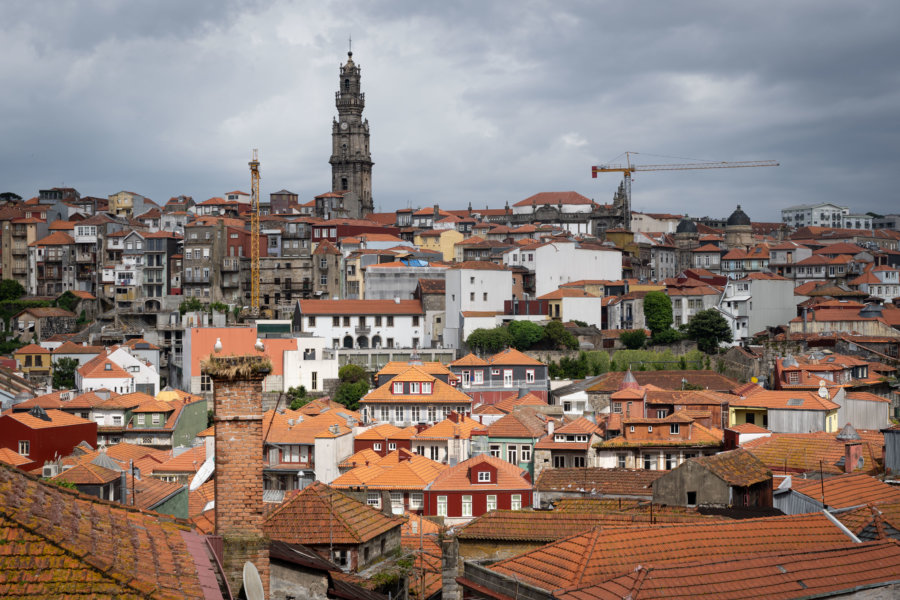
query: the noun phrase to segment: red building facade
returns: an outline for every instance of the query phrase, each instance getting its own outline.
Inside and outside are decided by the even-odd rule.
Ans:
[[[97,443],[97,423],[57,410],[44,410],[37,408],[25,413],[10,413],[0,417],[0,447],[6,447],[28,458],[33,462],[20,466],[26,471],[41,467],[45,462],[70,455],[75,447],[82,442],[86,442],[95,448]]]

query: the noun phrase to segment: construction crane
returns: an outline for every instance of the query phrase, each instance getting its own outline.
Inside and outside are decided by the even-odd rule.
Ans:
[[[250,312],[253,317],[258,317],[260,309],[259,295],[260,281],[260,251],[259,246],[260,230],[259,185],[260,179],[258,155],[258,150],[253,148],[252,159],[249,163],[251,178],[251,209],[250,213],[251,227],[251,295]]]
[[[761,167],[772,167],[779,166],[779,162],[772,160],[727,162],[723,161],[715,162],[701,162],[674,164],[659,164],[637,165],[631,164],[630,155],[639,153],[633,152],[625,152],[626,164],[612,164],[592,166],[592,178],[597,178],[598,173],[613,172],[622,172],[624,176],[623,190],[624,194],[623,227],[629,231],[631,227],[631,174],[638,171],[661,171],[707,169]]]

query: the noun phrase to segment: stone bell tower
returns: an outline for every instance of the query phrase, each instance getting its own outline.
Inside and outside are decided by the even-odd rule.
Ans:
[[[372,163],[369,144],[370,136],[368,121],[362,117],[365,101],[365,95],[361,90],[361,68],[352,60],[352,52],[348,52],[348,61],[340,67],[339,89],[336,93],[337,118],[333,120],[332,132],[333,150],[329,161],[332,167],[332,191],[338,193],[345,192],[343,207],[349,217],[358,218],[372,212],[374,206],[371,187]]]

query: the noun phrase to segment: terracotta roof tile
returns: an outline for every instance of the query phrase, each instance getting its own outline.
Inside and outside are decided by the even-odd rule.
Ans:
[[[770,409],[795,410],[809,411],[814,410],[822,410],[827,411],[836,410],[841,407],[831,400],[820,397],[817,392],[801,391],[777,391],[763,390],[744,398],[736,398],[730,401],[730,406],[739,407],[758,407]]]
[[[60,427],[92,423],[94,422],[59,410],[50,409],[45,411],[50,420],[46,420],[33,416],[26,412],[12,413],[8,413],[2,416],[13,419],[32,429],[47,429],[55,427]]]
[[[289,498],[266,518],[263,530],[274,540],[307,545],[328,544],[360,544],[402,525],[403,519],[387,516],[378,510],[359,502],[324,484],[317,481]]]
[[[30,459],[8,448],[0,447],[0,462],[12,466],[17,467],[34,462]]]
[[[524,409],[517,410],[500,418],[488,427],[488,436],[491,438],[538,438],[543,437],[546,433],[546,422],[529,410]]]
[[[438,476],[447,466],[404,449],[399,449],[367,465],[359,466],[343,474],[333,481],[331,485],[338,489],[361,487],[372,489],[405,490],[422,490]]]
[[[450,366],[487,366],[489,363],[472,353],[470,353],[448,364]]]
[[[486,426],[464,415],[455,415],[456,421],[449,417],[439,422],[415,435],[413,439],[452,439],[454,438],[467,439],[471,438],[471,433],[476,430],[486,430]]]
[[[542,470],[535,484],[535,490],[543,492],[579,492],[583,490],[600,496],[646,498],[652,497],[652,483],[665,473],[662,471],[618,469],[592,468],[558,468]]]
[[[735,486],[746,487],[772,479],[772,473],[764,464],[751,453],[743,449],[739,448],[713,455],[689,459],[693,462],[701,465],[730,485]]]
[[[499,458],[484,454],[480,454],[441,472],[429,486],[428,489],[433,492],[442,491],[463,491],[475,488],[482,490],[532,490],[532,484],[524,476],[528,474],[519,467]],[[480,483],[472,484],[469,478],[469,472],[471,468],[482,463],[488,463],[497,470],[497,483]]]
[[[103,485],[120,479],[120,472],[105,468],[91,463],[77,465],[69,469],[64,470],[51,479],[58,481],[63,481],[79,485]]]
[[[532,393],[525,394],[519,398],[518,393],[514,392],[493,406],[504,413],[509,413],[519,406],[547,406],[548,403],[544,400]]]
[[[751,452],[775,473],[788,472],[816,472],[820,470],[820,466],[825,473],[834,474],[844,473],[843,462],[845,451],[845,442],[837,439],[837,433],[816,432],[804,434],[791,434],[775,433],[743,444],[742,447]],[[883,455],[882,450],[884,442],[883,435],[877,431],[858,430],[862,443],[863,468],[854,471],[873,474],[879,470]]]
[[[900,503],[900,489],[861,473],[839,475],[823,479],[825,480],[792,478],[792,489],[805,495],[821,503],[823,488],[826,505],[830,508],[848,508],[865,504],[874,504],[886,502],[893,503]]]
[[[638,371],[631,373],[640,385],[652,384],[662,389],[675,390],[681,390],[683,385],[682,379],[686,379],[690,384],[699,385],[708,390],[723,392],[728,392],[738,386],[738,382],[713,371],[705,370],[676,370],[672,371]],[[613,392],[619,389],[626,373],[621,371],[608,373],[595,385],[588,389],[589,392]]]
[[[900,545],[887,541],[862,544],[845,544],[831,549],[810,548],[731,559],[703,558],[692,564],[655,564],[637,560],[625,574],[590,586],[555,593],[554,597],[563,600],[594,600],[629,597],[644,600],[658,600],[676,598],[709,599],[726,597],[735,600],[805,598],[853,595],[859,590],[866,589],[878,595],[878,586],[895,583],[900,577]]]
[[[544,366],[544,363],[528,356],[516,349],[512,348],[508,348],[491,356],[487,361],[492,365],[529,365]]]
[[[846,545],[849,538],[823,514],[816,514],[723,522],[674,524],[658,527],[615,529],[604,531],[600,527],[493,564],[489,569],[548,590],[592,585],[620,575],[640,564],[662,565],[714,559],[748,558],[764,553],[799,551],[812,547],[825,548]]]
[[[452,403],[462,405],[471,405],[472,399],[460,390],[427,373],[416,366],[410,366],[407,370],[367,394],[360,402],[360,404],[374,402],[420,402]],[[393,394],[392,385],[396,382],[432,382],[432,394]]]
[[[197,570],[211,567],[204,556],[205,566],[189,549],[189,545],[201,540],[186,525],[114,503],[95,499],[54,485],[48,485],[10,468],[0,466],[0,494],[3,517],[0,536],[3,540],[2,594],[7,597],[90,597],[99,599],[126,598],[206,598]]]
[[[420,300],[401,300],[397,301],[391,300],[299,300],[301,314],[309,315],[420,315],[424,313]]]
[[[206,450],[205,446],[199,446],[190,449],[162,463],[154,469],[154,474],[161,473],[183,473],[192,474],[197,472],[200,467],[206,460]]]

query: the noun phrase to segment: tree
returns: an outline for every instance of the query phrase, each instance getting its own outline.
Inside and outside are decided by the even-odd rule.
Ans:
[[[313,399],[307,396],[307,391],[304,385],[297,387],[291,387],[287,390],[286,395],[289,402],[289,406],[291,410],[296,410],[309,403]]]
[[[544,334],[547,340],[549,340],[556,349],[577,349],[579,345],[577,338],[573,334],[566,330],[563,324],[558,321],[552,321],[544,327]]]
[[[646,341],[646,334],[644,330],[638,329],[639,330],[627,331],[623,331],[620,335],[620,340],[626,349],[635,350],[642,348]]]
[[[336,390],[334,400],[352,410],[356,410],[360,399],[369,391],[368,375],[364,369],[357,365],[349,364],[340,368],[338,373],[340,382]]]
[[[512,346],[520,350],[527,350],[535,344],[541,341],[544,337],[544,329],[539,325],[531,321],[511,321],[508,326],[508,331],[512,341]]]
[[[694,315],[688,325],[688,337],[696,341],[700,350],[709,354],[716,352],[720,343],[732,341],[732,332],[728,323],[722,315],[715,309],[706,309]]]
[[[673,317],[671,300],[664,292],[658,291],[651,291],[644,296],[643,307],[646,324],[651,331],[655,338],[658,333],[670,328],[673,322]]]
[[[504,327],[497,327],[499,328],[487,329],[481,328],[477,329],[470,334],[466,340],[466,343],[471,349],[489,352],[497,352],[512,345],[512,338],[508,329]]]
[[[75,386],[75,372],[79,365],[79,361],[74,358],[61,358],[54,363],[53,368],[52,384],[54,388],[58,390],[73,389]]]
[[[22,285],[18,281],[9,279],[3,279],[0,283],[0,301],[11,300],[16,300],[25,295],[26,291]]]

